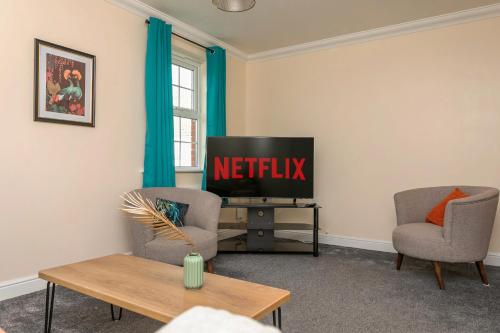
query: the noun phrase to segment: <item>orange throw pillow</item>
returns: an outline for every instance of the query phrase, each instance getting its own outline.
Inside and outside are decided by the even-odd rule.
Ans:
[[[442,227],[444,223],[444,219],[445,211],[447,203],[451,200],[464,198],[469,196],[463,192],[458,188],[456,188],[451,192],[440,202],[430,211],[426,217],[426,222],[435,224]]]

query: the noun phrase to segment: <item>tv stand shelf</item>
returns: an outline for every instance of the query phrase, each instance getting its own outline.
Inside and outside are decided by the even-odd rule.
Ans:
[[[288,223],[274,222],[274,230],[313,230],[314,228],[313,224],[301,223]],[[232,223],[223,222],[219,224],[219,229],[227,229],[244,230],[248,230],[248,222],[236,222]]]
[[[241,222],[223,222],[219,223],[219,230],[226,230],[230,232],[228,237],[219,241],[218,246],[219,252],[248,252],[253,253],[257,252],[270,253],[309,253],[316,257],[319,255],[318,244],[319,218],[319,208],[322,208],[317,204],[308,204],[308,205],[280,203],[269,203],[223,203],[221,208],[243,208],[248,210],[248,220]],[[313,224],[303,223],[274,222],[274,210],[277,208],[313,209],[314,215]],[[311,241],[300,241],[286,238],[285,230],[295,231],[297,230],[306,231],[310,231]],[[305,232],[303,237],[307,237],[309,233]]]

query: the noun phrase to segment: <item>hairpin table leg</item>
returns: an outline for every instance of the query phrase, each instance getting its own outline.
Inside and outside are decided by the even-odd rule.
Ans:
[[[282,325],[281,314],[281,308],[280,306],[277,310],[278,314],[278,325],[276,325],[276,310],[273,310],[272,314],[273,316],[273,326],[279,328],[280,330]]]
[[[119,306],[119,311],[118,318],[115,317],[114,308],[113,304],[110,304],[111,313],[111,317],[113,321],[116,321],[121,320],[122,314],[122,310],[124,310],[120,307]]]
[[[45,333],[49,333],[51,330],[51,326],[53,314],[54,299],[55,289],[56,284],[49,282],[47,282],[46,297],[45,318],[44,331]]]

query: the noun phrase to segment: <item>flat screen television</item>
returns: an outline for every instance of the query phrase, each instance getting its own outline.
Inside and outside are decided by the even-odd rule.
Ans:
[[[288,198],[313,198],[314,144],[314,138],[306,137],[207,137],[207,164],[206,189],[222,197],[265,197]]]

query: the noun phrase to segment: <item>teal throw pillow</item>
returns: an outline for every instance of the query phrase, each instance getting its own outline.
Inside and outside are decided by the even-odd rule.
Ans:
[[[188,204],[176,202],[161,198],[156,198],[156,209],[164,216],[174,223],[176,227],[184,227],[184,219],[187,212],[189,206]]]

